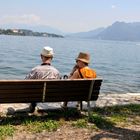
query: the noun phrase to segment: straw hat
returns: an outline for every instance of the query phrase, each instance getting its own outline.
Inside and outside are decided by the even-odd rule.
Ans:
[[[46,57],[53,57],[54,53],[53,50],[54,49],[48,46],[45,46],[42,50],[41,55],[42,55]]]
[[[89,63],[90,61],[90,55],[87,53],[80,52],[77,58],[75,59],[78,60],[79,60],[85,63]]]

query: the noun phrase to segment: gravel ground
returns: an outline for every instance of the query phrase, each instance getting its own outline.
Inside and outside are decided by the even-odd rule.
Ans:
[[[66,124],[62,126],[54,132],[50,132],[44,131],[40,133],[33,134],[25,131],[21,128],[19,126],[19,130],[15,133],[13,137],[7,137],[6,140],[140,140],[140,125],[137,125],[123,126],[123,128],[119,126],[115,126],[112,130],[101,130],[103,129],[98,130],[92,129],[94,130],[84,128],[80,129],[81,128],[75,128],[69,125],[68,121],[67,124]],[[96,106],[107,106],[121,104],[137,103],[140,104],[140,93],[129,93],[125,94],[101,94],[99,98],[96,103]],[[1,104],[0,107],[0,113],[6,113],[4,114],[11,113],[11,114],[18,110],[29,110],[28,106],[30,105],[28,104]],[[61,103],[50,103],[48,104],[38,104],[37,108],[41,109],[52,108],[60,108]],[[69,106],[75,106],[76,103],[71,103],[70,101]],[[91,102],[91,106],[95,106],[94,102]],[[86,110],[86,103],[84,103],[84,107]]]
[[[16,133],[13,137],[7,137],[7,139],[5,140],[139,140],[140,138],[140,126],[131,126],[123,128],[119,127],[115,127],[111,130],[110,131],[104,130],[98,130],[98,131],[86,129],[87,128],[74,128],[69,125],[65,125],[61,127],[56,131],[54,132],[48,132],[44,131],[40,133],[33,134],[25,132],[24,131]]]

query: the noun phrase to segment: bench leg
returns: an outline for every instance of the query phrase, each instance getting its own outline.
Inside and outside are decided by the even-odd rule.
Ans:
[[[37,104],[36,102],[33,102],[31,103],[29,109],[30,107],[30,111],[28,112],[33,113],[35,110],[35,108]]]
[[[79,101],[80,105],[80,109],[82,112],[83,108],[82,101]]]
[[[96,107],[96,101],[92,101],[93,108],[94,107]]]
[[[67,103],[67,101],[62,103],[64,104],[60,107],[64,108],[67,108],[68,101]]]
[[[90,117],[91,113],[90,101],[87,102],[88,113],[88,117]]]
[[[76,108],[81,111],[83,107],[82,106],[82,101],[77,101],[77,103]]]

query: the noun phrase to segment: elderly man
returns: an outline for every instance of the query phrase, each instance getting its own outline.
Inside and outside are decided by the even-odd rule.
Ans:
[[[26,74],[28,75],[24,78],[27,79],[60,79],[60,74],[58,70],[54,67],[51,64],[51,62],[53,58],[54,52],[53,54],[53,49],[51,47],[47,46],[43,48],[41,54],[40,54],[42,62],[42,64],[33,68],[29,74]],[[32,104],[31,102],[30,111],[30,112],[34,112],[36,104],[34,101]]]
[[[51,47],[47,46],[45,47],[44,47],[42,51],[40,57],[41,55],[42,64],[33,68],[31,72],[24,78],[27,79],[59,79],[60,77],[60,75],[58,70],[52,66],[51,67],[51,62],[53,58],[54,52],[53,54],[53,49]]]

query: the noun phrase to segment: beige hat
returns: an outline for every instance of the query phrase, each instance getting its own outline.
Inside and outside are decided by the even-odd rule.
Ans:
[[[53,50],[54,49],[48,46],[45,46],[42,50],[41,54],[46,57],[53,57],[54,53]]]
[[[89,63],[90,61],[90,55],[87,53],[80,52],[77,58],[75,59],[78,60],[79,60],[85,63]]]

